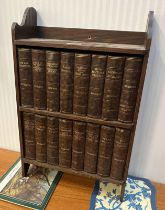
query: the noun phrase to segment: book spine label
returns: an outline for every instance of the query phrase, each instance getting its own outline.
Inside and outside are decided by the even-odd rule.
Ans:
[[[67,167],[69,168],[71,167],[71,163],[72,147],[72,134],[73,136],[72,127],[72,122],[71,120],[59,119],[59,165],[63,167]]]
[[[32,70],[32,66],[31,53],[31,49],[22,48],[18,48],[18,59],[19,73],[20,91],[21,101],[21,105],[27,107],[33,107],[33,87]]]
[[[74,69],[74,53],[66,52],[62,52],[61,55],[61,64],[60,81],[60,111],[64,113],[72,113],[73,105],[73,93]]]
[[[57,118],[51,117],[47,117],[47,163],[55,165],[58,165],[59,161],[59,139],[58,141],[59,137],[59,122]]]
[[[107,120],[117,120],[118,116],[118,112],[120,99],[121,89],[122,84],[123,74],[124,67],[125,57],[108,56],[107,62],[107,66],[105,79],[104,90],[103,102],[102,109],[102,119]]]
[[[77,170],[83,170],[84,166],[84,152],[85,148],[86,132],[86,123],[82,122],[75,122],[77,121],[73,122],[73,135],[72,152],[72,169]]]
[[[34,120],[34,116],[33,114],[24,112],[23,115],[23,134],[25,149],[25,158],[30,159],[35,159],[36,157],[36,151],[35,134],[35,129]]]
[[[46,52],[46,75],[47,93],[47,110],[50,111],[59,111],[59,102],[60,94],[59,90],[60,86],[60,53],[55,51],[49,51],[51,50],[47,51]]]
[[[75,114],[82,115],[86,115],[87,113],[88,98],[87,95],[89,88],[90,73],[91,55],[89,54],[80,54],[76,53],[75,56],[75,61],[74,80],[74,89],[73,108],[73,113]]]
[[[36,148],[36,160],[40,162],[47,162],[47,151],[46,136],[47,138],[46,132],[47,128],[46,130],[47,124],[46,126],[47,121],[46,123],[47,120],[45,116],[37,115],[35,115],[35,132]]]
[[[122,89],[121,94],[119,109],[118,120],[124,122],[131,122],[133,121],[135,105],[136,105],[136,101],[139,83],[140,76],[141,74],[142,58],[134,57],[130,57],[126,59],[126,60],[124,72]]]
[[[115,134],[115,129],[114,127],[102,126],[101,128],[100,141],[99,146],[98,163],[97,170],[97,174],[103,176],[110,176],[110,169],[112,157],[113,149]]]
[[[115,139],[113,152],[111,168],[110,177],[114,179],[121,180],[123,179],[125,163],[126,163],[128,149],[130,137],[130,130],[118,128],[116,128]]]
[[[46,77],[45,58],[45,52],[44,50],[32,49],[32,60],[33,78],[33,85],[34,103],[34,108],[41,109],[46,109]]]
[[[97,162],[98,154],[99,140],[100,130],[100,126],[95,124],[89,123],[87,123],[86,134],[86,141],[85,150],[84,167],[84,171],[88,172],[89,173],[97,173]]]
[[[91,72],[90,78],[90,82],[88,104],[88,116],[92,117],[99,118],[101,117],[102,101],[103,92],[104,86],[104,80],[106,67],[106,63],[107,57],[103,55],[92,55]]]

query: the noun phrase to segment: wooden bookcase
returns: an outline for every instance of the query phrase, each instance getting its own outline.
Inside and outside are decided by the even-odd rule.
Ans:
[[[103,30],[83,29],[49,27],[37,26],[37,14],[34,8],[31,7],[26,9],[21,24],[13,23],[12,28],[13,53],[14,57],[15,81],[16,88],[17,108],[21,151],[22,169],[23,176],[26,176],[29,164],[33,164],[39,166],[53,168],[57,170],[72,174],[88,176],[88,177],[111,182],[121,185],[121,199],[123,197],[130,159],[134,137],[138,115],[142,92],[145,76],[151,41],[151,32],[152,28],[153,12],[149,12],[146,32],[120,31]],[[58,112],[54,112],[21,106],[18,61],[18,53],[17,51],[19,47],[40,47],[44,49],[50,49],[66,50],[70,52],[96,53],[99,54],[119,56],[135,56],[140,58],[143,60],[136,101],[133,118],[132,122],[122,122],[118,120],[106,120],[90,117]],[[109,177],[103,177],[99,175],[90,173],[83,171],[77,171],[72,169],[50,164],[28,159],[25,156],[25,148],[23,136],[23,132],[22,113],[26,112],[46,116],[52,116],[61,119],[66,119],[74,121],[78,121],[88,123],[95,123],[93,124],[129,129],[131,133],[126,160],[123,172],[123,179],[116,179]]]

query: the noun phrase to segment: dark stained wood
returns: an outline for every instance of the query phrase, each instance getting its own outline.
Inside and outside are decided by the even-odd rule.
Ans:
[[[122,180],[116,180],[109,177],[102,177],[96,174],[91,174],[84,171],[77,171],[70,168],[67,168],[60,166],[53,165],[45,163],[39,162],[35,160],[31,160],[29,159],[23,158],[23,162],[25,163],[32,164],[43,167],[47,168],[51,168],[55,169],[59,171],[65,172],[69,174],[73,174],[81,176],[85,176],[89,178],[92,178],[104,181],[106,181],[118,184],[122,184],[125,182]]]
[[[54,168],[61,171],[73,174],[86,176],[92,178],[108,181],[122,185],[121,196],[121,200],[123,197],[127,176],[133,143],[142,93],[147,64],[151,41],[152,29],[153,12],[149,12],[148,22],[146,32],[118,31],[86,29],[62,28],[37,26],[37,14],[34,8],[31,7],[26,9],[21,26],[13,22],[12,29],[13,50],[14,64],[15,78],[17,106],[21,152],[21,157],[23,168],[23,174],[25,177],[30,163],[40,166]],[[44,110],[40,110],[31,108],[25,108],[20,106],[20,97],[19,76],[18,69],[17,50],[18,46],[43,48],[48,49],[53,48],[58,50],[60,49],[71,52],[80,51],[83,53],[89,52],[108,55],[112,53],[114,55],[127,56],[129,55],[143,58],[142,72],[141,74],[137,98],[134,115],[133,122],[129,123],[114,121],[107,121],[90,117],[83,116],[79,116],[72,114],[66,114],[58,112],[52,112]],[[41,163],[35,160],[25,159],[25,150],[23,141],[22,112],[28,112],[48,116],[52,116],[75,121],[79,121],[122,128],[126,128],[131,130],[131,135],[127,155],[127,159],[124,170],[124,176],[121,180],[108,177],[105,178],[98,175],[89,173],[82,171],[76,171],[70,168],[65,168],[60,166],[56,166],[45,163]]]
[[[47,116],[54,116],[54,117],[66,119],[80,121],[93,123],[101,125],[113,126],[117,127],[126,128],[131,128],[135,125],[132,123],[124,123],[116,121],[107,121],[100,119],[93,118],[86,116],[80,116],[73,114],[69,114],[57,112],[53,112],[45,110],[40,110],[32,108],[29,108],[21,107],[18,109],[22,112],[28,112],[36,114],[39,114]]]

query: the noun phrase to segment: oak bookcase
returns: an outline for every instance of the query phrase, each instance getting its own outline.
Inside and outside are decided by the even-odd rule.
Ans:
[[[17,108],[19,128],[19,133],[21,150],[22,170],[23,176],[26,176],[30,163],[39,166],[53,168],[60,171],[73,174],[86,176],[97,179],[112,182],[121,185],[121,199],[123,198],[125,186],[131,154],[134,137],[138,115],[142,92],[145,76],[151,41],[152,22],[153,18],[153,12],[149,12],[146,32],[120,31],[86,29],[50,27],[37,26],[37,13],[35,9],[29,6],[25,11],[21,25],[13,22],[12,29],[13,52],[14,58],[15,80],[16,90]],[[57,111],[51,111],[25,107],[21,105],[18,56],[18,48],[22,47],[49,49],[55,49],[61,51],[84,53],[93,53],[103,55],[131,57],[137,57],[142,60],[141,71],[139,81],[133,116],[133,119],[129,122],[123,122],[120,120],[106,120],[99,118],[78,115],[71,113],[64,113]],[[127,149],[126,158],[122,172],[123,174],[122,178],[113,178],[110,176],[102,176],[95,173],[90,173],[83,170],[79,171],[69,168],[63,167],[59,165],[55,165],[26,158],[25,151],[25,145],[23,131],[24,133],[23,124],[23,119],[22,117],[23,113],[30,113],[45,116],[51,116],[60,119],[65,119],[73,121],[77,121],[86,123],[90,123],[102,126],[109,126],[115,128],[128,129],[130,132],[129,144]],[[128,98],[128,103],[132,99]]]

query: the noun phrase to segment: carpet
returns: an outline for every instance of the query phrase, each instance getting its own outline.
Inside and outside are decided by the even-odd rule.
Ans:
[[[103,182],[99,182],[97,180],[92,194],[90,206],[90,210],[157,210],[156,203],[156,191],[154,187],[150,181],[146,179],[129,176],[127,180],[123,202],[120,202],[120,198],[119,196],[121,188],[121,187],[111,183]]]
[[[20,159],[16,161],[16,162],[0,179],[0,200],[2,200],[19,205],[27,207],[33,209],[41,210],[45,209],[46,206],[50,198],[60,179],[62,175],[62,172],[59,172],[52,169],[47,169],[39,167],[33,166],[31,165],[28,172],[28,176],[26,177],[22,177],[21,174],[21,163]]]

